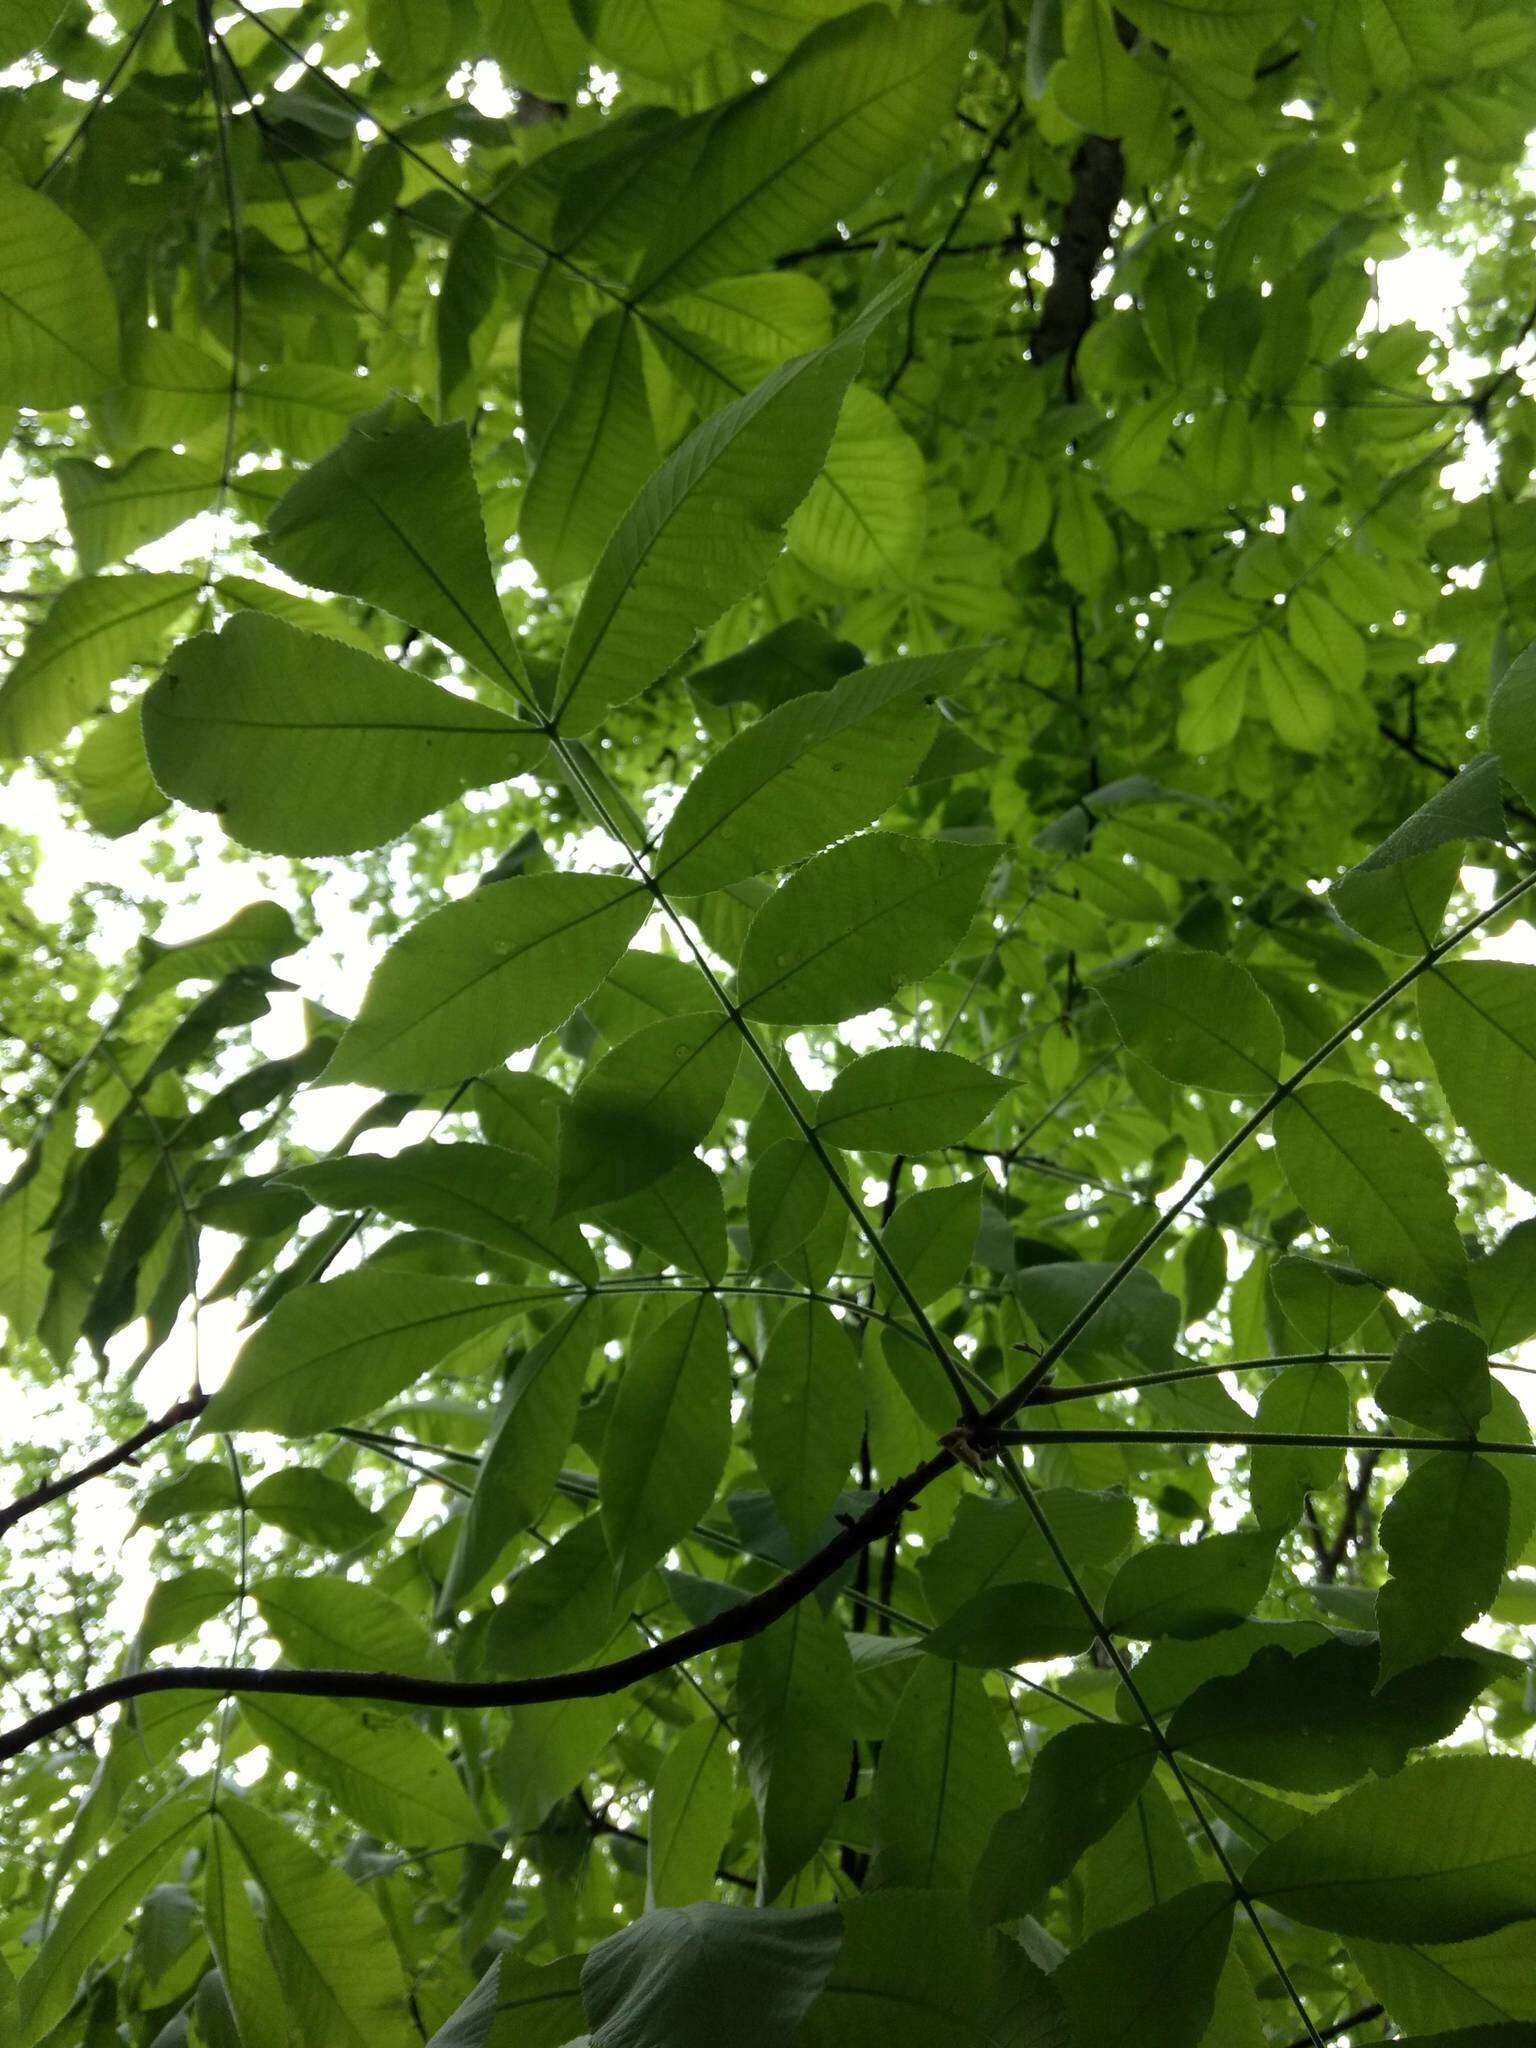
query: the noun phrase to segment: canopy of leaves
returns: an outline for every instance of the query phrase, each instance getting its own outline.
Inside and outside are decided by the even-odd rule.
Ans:
[[[1258,2048],[1385,2037],[1520,2048],[1536,2027],[1535,1474],[1519,1352],[1536,1323],[1536,950],[1536,516],[1535,15],[1497,0],[781,0],[362,0],[350,6],[12,0],[0,33],[0,414],[8,566],[0,590],[1,1299],[8,1419],[0,1581],[0,2048],[848,2048]]]

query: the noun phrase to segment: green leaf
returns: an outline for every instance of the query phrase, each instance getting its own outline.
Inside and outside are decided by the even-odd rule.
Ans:
[[[81,810],[92,829],[107,838],[123,838],[166,809],[164,798],[151,773],[143,741],[139,707],[131,705],[97,719],[84,735],[71,764]]]
[[[1298,1255],[1289,1255],[1275,1260],[1269,1268],[1269,1285],[1280,1308],[1304,1347],[1319,1351],[1339,1350],[1381,1304],[1381,1288],[1355,1269]]]
[[[706,1138],[720,1112],[740,1059],[742,1038],[731,1019],[718,1008],[698,1015],[664,1019],[646,1026],[616,1046],[586,1074],[574,1092],[563,1116],[555,1210],[562,1217],[618,1200],[663,1178]]]
[[[1266,996],[1242,966],[1220,954],[1164,949],[1148,954],[1133,967],[1096,981],[1093,986],[1110,1011],[1124,1044],[1167,1077],[1178,1082],[1244,1098],[1267,1096],[1278,1077],[1283,1049],[1280,1022]]]
[[[229,1837],[214,1813],[206,1838],[206,1864],[203,1879],[203,1917],[208,1940],[237,2023],[242,2048],[288,2048],[290,2036],[282,1989]]]
[[[923,1648],[928,1654],[977,1668],[1007,1670],[1016,1665],[1084,1654],[1094,1643],[1094,1631],[1080,1604],[1066,1588],[1055,1584],[1012,1580],[1005,1584],[985,1586],[959,1604],[924,1639]]]
[[[731,1830],[735,1801],[732,1761],[726,1728],[716,1717],[706,1716],[678,1734],[657,1771],[647,1817],[648,1843],[646,1908],[687,1906],[713,1895],[716,1871]]]
[[[1529,1133],[1536,1108],[1536,967],[1491,960],[1440,964],[1420,981],[1419,1012],[1424,1041],[1454,1115],[1489,1163],[1526,1187],[1536,1186],[1536,1142]]]
[[[954,1664],[919,1660],[902,1693],[880,1756],[873,1796],[879,1880],[883,1884],[929,1889],[967,1886],[999,1816],[1014,1804],[1018,1791],[996,1709],[981,1677]]]
[[[859,365],[867,337],[910,289],[906,279],[876,298],[828,347],[778,368],[747,394],[705,420],[654,473],[626,512],[599,560],[572,626],[556,688],[553,714],[567,737],[592,731],[611,709],[637,695],[686,652],[696,634],[759,584],[781,549],[784,524],[813,481],[832,436],[842,398]]]
[[[1068,2048],[1064,2025],[1051,1983],[1012,1942],[986,1944],[973,1924],[965,1903],[956,1892],[885,1889],[854,1894],[843,1906],[844,1936],[832,1973],[796,2039],[805,2048]]]
[[[8,170],[0,216],[0,404],[49,411],[91,399],[115,382],[119,373],[118,310],[96,245],[70,215],[44,196],[15,181]]]
[[[605,1207],[600,1219],[604,1227],[630,1234],[658,1256],[662,1262],[716,1283],[725,1277],[729,1261],[724,1201],[719,1180],[703,1160],[689,1155],[647,1188]]]
[[[1536,650],[1529,646],[1508,666],[1491,695],[1488,713],[1488,737],[1502,771],[1528,801],[1536,801]]]
[[[843,677],[862,667],[862,654],[846,640],[838,640],[823,626],[808,617],[785,622],[735,654],[694,670],[689,679],[689,689],[706,704],[725,707],[748,702],[757,704],[765,714],[798,696],[830,689]]]
[[[340,1809],[370,1833],[403,1846],[445,1847],[485,1837],[485,1827],[454,1769],[436,1743],[408,1719],[325,1699],[275,1695],[241,1700],[241,1713],[255,1736],[283,1768],[295,1771],[329,1795]]]
[[[809,1551],[844,1486],[857,1455],[864,1424],[864,1402],[857,1351],[847,1329],[820,1303],[804,1302],[789,1308],[775,1325],[753,1381],[750,1450],[786,1528],[802,1552]]]
[[[1249,1894],[1302,1924],[1386,1942],[1455,1942],[1469,1939],[1536,1915],[1536,1766],[1512,1757],[1448,1756],[1417,1762],[1390,1779],[1361,1786],[1260,1852],[1244,1874]]]
[[[1113,1634],[1149,1640],[1164,1636],[1196,1637],[1236,1626],[1256,1608],[1270,1584],[1279,1530],[1209,1535],[1189,1544],[1157,1544],[1138,1551],[1121,1566],[1109,1588],[1103,1608],[1105,1624]]]
[[[564,2044],[581,2036],[585,2021],[579,1990],[583,1956],[561,1956],[546,1964],[528,1963],[516,1950],[505,1949],[470,1996],[432,2036],[427,2048],[564,2048]]]
[[[570,390],[543,443],[522,504],[520,543],[547,586],[554,589],[588,575],[633,499],[657,464],[658,449],[645,387],[638,326],[628,310],[604,313],[587,332],[573,371]]]
[[[266,1626],[281,1646],[288,1663],[311,1668],[340,1668],[366,1671],[387,1669],[424,1677],[447,1677],[446,1656],[431,1640],[423,1624],[396,1601],[373,1586],[329,1574],[293,1576],[263,1570],[252,1586],[252,1596]]]
[[[597,1328],[597,1313],[592,1299],[582,1300],[516,1363],[499,1403],[472,1494],[458,1525],[457,1541],[440,1593],[439,1610],[444,1616],[470,1600],[491,1573],[507,1544],[541,1516],[548,1504],[575,1431],[578,1407]]]
[[[1477,1320],[1492,1353],[1500,1353],[1536,1333],[1536,1221],[1515,1224],[1487,1255],[1470,1263],[1469,1273]]]
[[[1208,1679],[1180,1702],[1167,1728],[1171,1746],[1220,1770],[1280,1788],[1309,1794],[1338,1790],[1371,1773],[1384,1778],[1402,1769],[1412,1751],[1452,1735],[1492,1673],[1469,1657],[1439,1657],[1378,1685],[1378,1650],[1373,1643],[1337,1638],[1293,1652],[1282,1643],[1263,1647],[1238,1672]]]
[[[629,1586],[698,1521],[712,1503],[731,1443],[730,1382],[724,1315],[716,1302],[701,1295],[674,1312],[628,1361],[605,1434],[599,1467],[599,1501],[619,1587]]]
[[[1312,1219],[1345,1244],[1372,1278],[1453,1314],[1471,1313],[1465,1254],[1455,1228],[1455,1209],[1441,1161],[1429,1141],[1376,1094],[1344,1082],[1310,1083],[1281,1105],[1273,1122],[1279,1161],[1294,1195]]]
[[[855,384],[847,392],[822,472],[787,524],[789,550],[808,568],[836,583],[860,588],[904,585],[917,565],[925,534],[924,460],[921,448],[903,429],[893,409],[873,392]]]
[[[505,715],[422,681],[400,667],[251,612],[232,618],[217,635],[200,635],[182,643],[144,700],[142,721],[150,766],[162,791],[195,808],[217,812],[231,838],[261,851],[305,855],[348,852],[381,844],[467,791],[526,772],[544,751],[544,740]]]
[[[378,1541],[388,1526],[384,1518],[365,1506],[342,1481],[316,1468],[293,1465],[270,1474],[246,1492],[245,1504],[257,1518],[311,1545],[343,1553]]]
[[[776,1140],[753,1165],[747,1187],[747,1213],[753,1266],[757,1268],[780,1261],[798,1249],[815,1230],[833,1196],[832,1182],[815,1150],[801,1138],[792,1136]]]
[[[226,1794],[220,1801],[217,1825],[226,1829],[266,1902],[266,1925],[301,2038],[336,2044],[336,2048],[405,2048],[417,2038],[399,1958],[374,1899],[264,1811]]]
[[[360,1011],[344,1035],[324,1078],[406,1090],[450,1086],[497,1063],[558,1027],[602,981],[643,921],[651,902],[639,885],[614,877],[570,872],[513,877],[430,913],[395,942],[370,979]]]
[[[972,1880],[972,1898],[978,1917],[989,1925],[1039,1912],[1051,1888],[1066,1879],[1084,1854],[1130,1806],[1146,1782],[1157,1759],[1157,1749],[1145,1729],[1094,1723],[1069,1727],[1051,1738],[1032,1760],[1024,1803],[999,1817]]]
[[[845,842],[807,862],[768,901],[751,924],[737,973],[743,1012],[775,1024],[834,1022],[884,1005],[900,987],[946,962],[967,931],[996,858],[996,849],[874,832]]]
[[[1435,1320],[1402,1334],[1372,1396],[1383,1412],[1432,1435],[1474,1437],[1492,1405],[1493,1389],[1489,1371],[1487,1345],[1464,1325]]]
[[[21,655],[0,684],[0,756],[15,758],[52,748],[89,714],[109,709],[111,689],[132,666],[152,661],[198,592],[196,579],[188,575],[133,572],[83,579],[63,589],[28,637]]]
[[[1227,1884],[1210,1883],[1187,1889],[1131,1919],[1102,1930],[1071,1953],[1052,1977],[1077,2040],[1108,2045],[1135,2042],[1139,2048],[1200,2048],[1215,2009],[1217,1986],[1226,1958],[1231,1933],[1233,1896]]]
[[[910,8],[897,17],[868,6],[816,27],[765,86],[732,102],[712,126],[693,174],[694,203],[671,210],[648,247],[633,288],[639,297],[669,300],[716,277],[767,268],[775,257],[849,212],[884,178],[906,166],[944,120],[952,104],[966,41],[951,16]]]
[[[1510,1515],[1509,1488],[1500,1470],[1486,1459],[1456,1452],[1442,1452],[1417,1460],[1382,1515],[1380,1533],[1393,1575],[1377,1594],[1377,1624],[1381,1640],[1380,1683],[1446,1652],[1460,1640],[1463,1630],[1492,1606],[1503,1577]]]
[[[828,1142],[842,1148],[920,1154],[964,1139],[1007,1093],[1010,1084],[956,1054],[922,1048],[887,1047],[868,1054],[842,1069],[817,1107],[817,1131]]]
[[[981,1217],[981,1181],[968,1179],[949,1186],[925,1187],[901,1201],[880,1235],[885,1249],[902,1274],[915,1298],[925,1306],[958,1285],[974,1256]],[[896,1299],[894,1284],[884,1269],[877,1269],[876,1289],[888,1303]]]
[[[492,0],[483,11],[484,30],[490,49],[509,81],[545,101],[557,103],[573,100],[590,63],[590,53],[572,15],[569,0]]]
[[[576,1699],[516,1708],[511,1717],[511,1731],[498,1759],[498,1775],[512,1833],[521,1835],[539,1826],[555,1806],[583,1781],[631,1705],[625,1694],[613,1694],[587,1699]]]
[[[1265,1382],[1255,1417],[1255,1431],[1323,1435],[1347,1433],[1350,1422],[1350,1392],[1341,1371],[1330,1365],[1289,1367]],[[1290,1529],[1300,1517],[1306,1495],[1324,1490],[1336,1481],[1342,1464],[1342,1450],[1287,1446],[1255,1449],[1250,1453],[1251,1497],[1256,1520],[1263,1528]]]
[[[841,1627],[812,1598],[744,1643],[737,1676],[738,1724],[743,1765],[757,1808],[762,1838],[759,1895],[767,1903],[778,1897],[824,1841],[847,1783],[854,1725],[854,1669]]]
[[[413,1273],[361,1269],[287,1295],[245,1345],[199,1423],[201,1433],[254,1429],[275,1430],[291,1436],[309,1434],[365,1414],[428,1370],[483,1340],[494,1340],[519,1313],[527,1297],[525,1291]]]
[[[306,472],[273,507],[261,552],[301,583],[358,597],[424,629],[513,694],[526,696],[522,665],[497,600],[470,460],[469,440],[462,423],[433,427],[414,407],[395,398],[354,422],[338,448]]]
[[[779,2048],[790,2039],[826,1980],[839,1946],[841,1923],[835,1906],[746,1911],[709,1903],[649,1913],[593,1948],[586,1957],[580,1983],[593,2048],[648,2048],[662,2040],[672,2048],[700,2048],[714,2037],[723,2011],[732,2014],[732,2038],[743,2048]]]
[[[81,571],[91,576],[212,507],[219,489],[219,468],[207,458],[147,449],[119,467],[108,468],[86,461],[61,461],[57,471],[60,492]]]
[[[1329,897],[1345,922],[1368,939],[1402,953],[1419,955],[1435,941],[1460,868],[1462,849],[1467,838],[1502,840],[1505,828],[1497,758],[1485,754],[1464,769],[1333,886]]]
[[[938,723],[930,705],[937,692],[961,681],[973,658],[964,653],[901,661],[863,670],[828,690],[796,698],[744,730],[708,759],[675,810],[660,847],[656,873],[673,894],[699,894],[787,864],[876,819],[896,800],[927,751]]]
[[[51,2031],[70,2008],[80,1976],[116,1944],[125,1920],[139,1905],[172,1854],[205,1816],[206,1800],[182,1796],[159,1805],[127,1832],[77,1881],[55,1923],[19,1983],[22,2044],[28,2048]]]
[[[604,1650],[624,1618],[616,1611],[612,1566],[600,1518],[593,1514],[574,1524],[512,1578],[491,1614],[483,1638],[483,1664],[488,1674],[500,1679],[540,1676],[578,1666]]]
[[[418,1229],[444,1231],[593,1284],[598,1270],[590,1248],[574,1224],[553,1221],[554,1187],[550,1175],[535,1159],[491,1145],[426,1142],[387,1156],[353,1154],[283,1171],[281,1184],[295,1186],[321,1206],[352,1213],[373,1210]]]

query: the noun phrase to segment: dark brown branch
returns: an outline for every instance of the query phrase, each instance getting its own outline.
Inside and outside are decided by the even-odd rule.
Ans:
[[[1111,242],[1114,218],[1124,191],[1125,166],[1119,141],[1091,134],[1080,143],[1072,161],[1073,185],[1053,251],[1053,274],[1030,347],[1031,359],[1039,365],[1065,355],[1070,386],[1074,359],[1093,318],[1093,282]]]
[[[701,1625],[624,1658],[583,1670],[521,1680],[480,1682],[424,1679],[396,1673],[321,1669],[242,1669],[219,1666],[166,1667],[129,1674],[100,1684],[38,1714],[0,1736],[0,1762],[9,1761],[50,1736],[116,1704],[158,1693],[201,1691],[229,1695],[267,1695],[379,1700],[428,1708],[483,1708],[609,1695],[667,1671],[695,1656],[753,1637],[778,1620],[857,1555],[896,1526],[907,1507],[955,1462],[947,1451],[940,1451],[899,1479],[820,1551],[764,1590]]]
[[[1354,2029],[1384,2016],[1385,2008],[1379,2003],[1372,2003],[1348,2015],[1324,2030],[1318,2038],[1325,2042],[1333,2041]],[[1289,2044],[1289,2048],[1311,2048],[1311,2042],[1306,2036]]]
[[[1320,1562],[1318,1576],[1321,1583],[1332,1583],[1336,1579],[1356,1533],[1369,1493],[1380,1452],[1374,1449],[1366,1452],[1359,1462],[1355,1479],[1349,1486],[1339,1529]]]
[[[71,1493],[86,1483],[129,1462],[143,1450],[184,1422],[195,1419],[201,1413],[210,1397],[200,1392],[189,1397],[87,1465],[49,1482],[20,1497],[0,1512],[0,1536],[4,1536],[22,1518]]]

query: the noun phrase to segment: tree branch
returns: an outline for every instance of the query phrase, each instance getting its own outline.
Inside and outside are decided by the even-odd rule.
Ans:
[[[184,1422],[195,1419],[207,1404],[210,1395],[200,1392],[186,1398],[155,1421],[148,1423],[131,1437],[114,1446],[91,1463],[49,1482],[18,1498],[0,1512],[0,1536],[4,1536],[22,1518],[71,1493],[86,1483],[131,1461],[137,1454]]]
[[[1076,355],[1093,317],[1093,282],[1111,242],[1114,217],[1124,191],[1125,167],[1119,141],[1090,134],[1080,144],[1072,160],[1073,187],[1053,250],[1053,274],[1030,347],[1031,359],[1039,365],[1065,355],[1070,392]]]
[[[863,1550],[895,1527],[906,1508],[956,1461],[943,1449],[899,1479],[817,1553],[770,1586],[705,1623],[621,1659],[577,1671],[514,1681],[459,1681],[426,1679],[395,1673],[327,1669],[241,1669],[218,1666],[165,1667],[127,1674],[98,1685],[34,1716],[0,1737],[0,1762],[9,1761],[54,1734],[115,1704],[159,1693],[198,1691],[230,1695],[267,1695],[376,1700],[430,1708],[500,1707],[608,1695],[671,1669],[694,1656],[754,1637],[778,1620]]]

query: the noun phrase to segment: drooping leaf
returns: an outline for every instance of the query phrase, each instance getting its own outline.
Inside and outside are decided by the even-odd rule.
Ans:
[[[1536,968],[1511,961],[1444,962],[1420,980],[1419,1013],[1424,1040],[1454,1115],[1490,1164],[1529,1188],[1536,1180],[1536,1149],[1528,1135],[1536,1099]]]
[[[275,1818],[243,1799],[221,1799],[217,1825],[226,1829],[265,1902],[267,1930],[299,2032],[306,2042],[325,2040],[349,2048],[404,2048],[415,2036],[404,1973],[380,1911],[366,1891],[326,1861]]]
[[[4,193],[3,225],[0,229],[0,405],[51,410],[92,399],[117,380],[119,359],[119,313],[96,244],[71,217],[47,197],[7,176]]]
[[[1298,1201],[1316,1221],[1347,1245],[1360,1266],[1374,1278],[1457,1315],[1471,1312],[1465,1255],[1454,1227],[1455,1210],[1442,1164],[1428,1140],[1377,1095],[1346,1082],[1309,1083],[1280,1106],[1273,1123],[1281,1166]]]
[[[747,1209],[753,1261],[758,1266],[778,1261],[797,1250],[815,1230],[833,1196],[831,1182],[813,1148],[797,1135],[778,1139],[754,1164],[748,1186]]]
[[[717,1118],[740,1059],[742,1040],[731,1019],[718,1008],[694,1015],[664,1019],[627,1037],[590,1070],[575,1090],[562,1118],[556,1212],[563,1217],[618,1200],[663,1178],[703,1141]]]
[[[429,1141],[388,1156],[358,1154],[288,1169],[282,1179],[324,1206],[353,1213],[374,1210],[419,1229],[443,1231],[588,1282],[597,1280],[597,1267],[585,1239],[573,1224],[554,1220],[554,1186],[548,1173],[534,1158],[496,1146]]]
[[[650,907],[642,889],[617,877],[561,873],[514,877],[431,913],[398,939],[373,973],[360,1010],[333,1057],[326,1079],[405,1089],[450,1086],[505,1059],[564,1022],[578,1003],[595,989],[625,948]]]
[[[1092,1723],[1067,1728],[1050,1740],[1032,1760],[1024,1803],[1000,1816],[976,1868],[971,1894],[978,1916],[988,1924],[1038,1912],[1052,1886],[1065,1880],[1087,1849],[1108,1830],[1133,1801],[1149,1777],[1157,1757],[1156,1747],[1145,1729]]]
[[[762,1841],[759,1893],[766,1903],[776,1899],[822,1843],[846,1787],[854,1721],[854,1671],[840,1625],[813,1601],[806,1601],[744,1644],[738,1671],[737,1692],[742,1759],[758,1812]]]
[[[1077,2039],[1105,2043],[1140,2042],[1148,2048],[1199,2048],[1215,2009],[1217,1986],[1231,1934],[1233,1898],[1228,1885],[1210,1882],[1181,1892],[1134,1918],[1104,1929],[1073,1951],[1052,1978]]]
[[[593,2048],[642,2048],[662,2038],[683,2045],[705,2042],[724,2008],[734,2012],[733,2030],[745,2048],[783,2048],[825,1983],[838,1949],[842,1923],[832,1906],[742,1911],[711,1903],[651,1912],[589,1951],[582,1970],[581,1989]]]
[[[1417,1460],[1382,1516],[1381,1537],[1393,1574],[1377,1595],[1377,1624],[1381,1640],[1381,1683],[1452,1649],[1466,1628],[1492,1605],[1503,1573],[1510,1513],[1508,1485],[1499,1469],[1487,1459],[1457,1452],[1440,1452]]]
[[[544,742],[506,715],[432,686],[393,665],[248,611],[230,620],[217,635],[201,635],[182,643],[144,701],[145,744],[156,781],[167,794],[198,809],[215,811],[233,839],[261,851],[308,855],[347,852],[380,844],[471,788],[525,772],[544,750]]]
[[[1018,1792],[997,1712],[981,1677],[961,1667],[932,1659],[918,1662],[903,1691],[880,1755],[872,1803],[880,1883],[932,1889],[966,1885],[1000,1815],[1012,1805]]]
[[[264,1428],[297,1437],[366,1413],[413,1381],[420,1373],[497,1334],[517,1316],[527,1296],[524,1290],[402,1272],[363,1269],[286,1295],[243,1347],[229,1376],[208,1407],[200,1425],[206,1432]]]
[[[856,1457],[864,1422],[864,1402],[857,1352],[844,1326],[821,1304],[806,1301],[791,1307],[775,1325],[753,1381],[750,1442],[753,1456],[787,1530],[803,1550],[808,1550],[843,1488]]]
[[[699,1519],[713,1499],[731,1443],[730,1380],[723,1315],[717,1303],[701,1295],[676,1310],[628,1361],[605,1435],[599,1471],[599,1499],[618,1586],[629,1586]]]

